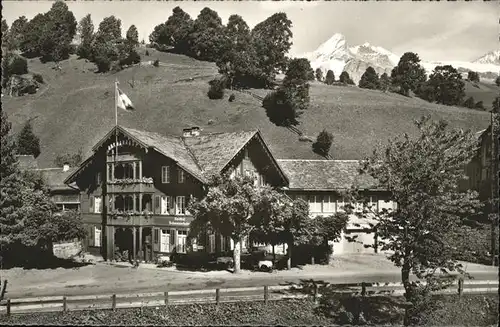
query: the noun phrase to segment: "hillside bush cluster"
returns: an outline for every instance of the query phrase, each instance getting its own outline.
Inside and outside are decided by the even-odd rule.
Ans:
[[[11,77],[16,75],[20,77],[19,75],[23,75],[28,73],[28,65],[26,59],[19,55],[4,49],[1,50],[3,54],[1,63],[2,77],[2,88],[7,88],[7,86],[11,84]]]
[[[240,15],[230,15],[227,25],[223,25],[220,17],[217,12],[207,7],[201,10],[197,18],[193,19],[179,7],[175,7],[171,15],[166,22],[156,26],[149,37],[151,43],[159,50],[166,50],[185,55],[201,60],[215,62],[219,68],[219,72],[227,78],[229,85],[237,87],[267,87],[273,85],[277,73],[286,70],[287,60],[286,54],[291,46],[291,22],[284,13],[276,13],[257,25],[251,30]]]
[[[210,99],[222,99],[224,95],[225,83],[226,82],[222,79],[214,79],[209,82],[210,87],[208,92],[207,94]]]

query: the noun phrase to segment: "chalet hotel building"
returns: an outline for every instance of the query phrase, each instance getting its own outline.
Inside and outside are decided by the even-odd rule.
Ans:
[[[189,242],[187,238],[189,225],[193,218],[186,208],[191,199],[202,197],[207,190],[207,178],[213,174],[247,175],[255,176],[255,186],[267,184],[284,190],[291,198],[300,197],[309,202],[311,218],[321,215],[329,215],[342,210],[344,203],[339,193],[354,184],[363,189],[377,208],[392,207],[392,203],[383,200],[389,196],[386,191],[377,188],[375,181],[369,176],[359,174],[357,160],[280,160],[275,158],[258,130],[226,133],[203,133],[196,127],[185,129],[182,136],[172,136],[138,130],[117,125],[93,147],[92,154],[78,167],[61,169],[59,178],[50,173],[52,179],[66,187],[53,188],[48,180],[54,198],[61,199],[64,193],[74,207],[75,194],[78,198],[77,206],[89,232],[83,246],[90,252],[99,253],[107,260],[113,260],[116,249],[129,250],[133,257],[151,261],[159,255],[167,255],[175,251],[179,253],[191,251],[225,252],[234,248],[231,239],[208,233],[200,239]],[[352,216],[346,234],[358,234],[358,240],[373,242],[374,234],[369,230],[368,223]],[[371,251],[356,243],[350,243],[343,239],[333,244],[335,253],[351,253]],[[251,245],[247,239],[243,244],[244,251]]]

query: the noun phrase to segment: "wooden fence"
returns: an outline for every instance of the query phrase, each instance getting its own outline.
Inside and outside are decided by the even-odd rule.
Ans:
[[[202,290],[176,291],[153,292],[149,293],[129,294],[88,295],[76,296],[54,296],[44,297],[7,299],[3,301],[0,312],[7,315],[19,313],[50,312],[108,309],[131,308],[191,304],[199,303],[207,304],[212,303],[216,304],[228,302],[257,301],[265,301],[280,300],[292,298],[302,298],[311,297],[315,300],[322,295],[317,291],[322,285],[312,282],[312,289],[304,290],[311,286],[288,285]],[[333,285],[340,292],[357,293],[368,296],[376,294],[386,294],[394,296],[400,296],[404,294],[404,289],[400,283],[361,283],[359,284],[343,284]],[[465,283],[460,280],[454,284],[458,288],[449,288],[438,293],[447,294],[482,293],[498,293],[498,281],[469,281]]]

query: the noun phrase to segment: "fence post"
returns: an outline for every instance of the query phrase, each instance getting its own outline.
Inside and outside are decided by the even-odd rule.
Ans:
[[[5,279],[2,284],[0,299],[3,299],[5,295],[7,285],[8,281],[9,280]]]
[[[264,300],[266,304],[268,303],[269,295],[268,291],[268,287],[266,284],[264,287]]]
[[[313,299],[314,303],[317,303],[318,291],[318,285],[316,283],[314,284]]]
[[[67,300],[66,296],[63,296],[63,312],[66,312],[67,310]]]
[[[458,281],[458,293],[459,297],[461,297],[463,293],[463,283],[464,281],[462,277],[460,277]]]
[[[164,294],[164,300],[165,306],[168,306],[169,300],[168,295],[168,291],[165,291]]]
[[[116,294],[113,294],[112,297],[112,310],[115,310],[116,308]]]
[[[367,283],[363,282],[361,284],[362,289],[361,290],[361,294],[362,296],[366,296],[366,284]]]
[[[9,299],[7,299],[7,312],[6,310],[7,315],[10,315],[11,311],[11,300]]]
[[[216,304],[219,304],[220,302],[220,290],[218,287],[216,290]]]

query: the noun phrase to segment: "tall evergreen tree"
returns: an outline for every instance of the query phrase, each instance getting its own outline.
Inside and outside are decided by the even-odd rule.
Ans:
[[[323,73],[321,69],[319,68],[317,68],[315,72],[315,77],[317,81],[323,82]]]
[[[350,85],[354,85],[354,81],[350,78],[349,74],[345,71],[343,71],[339,77],[339,81],[342,83],[344,83]]]
[[[385,93],[389,89],[391,82],[389,76],[385,72],[380,76],[379,83],[379,89],[383,91]]]
[[[35,16],[26,24],[26,28],[23,29],[22,36],[19,40],[19,49],[23,52],[32,56],[40,56],[42,51],[41,51],[44,39],[47,38],[43,35],[46,33],[46,26],[49,22],[50,18],[46,13],[40,13]],[[12,26],[11,31],[12,35],[14,35],[13,28]]]
[[[0,150],[0,180],[2,180],[6,177],[14,173],[17,169],[17,160],[15,156],[17,151],[15,140],[11,132],[11,124],[8,120],[7,113],[6,115],[5,111],[0,109],[1,118],[0,125],[0,138],[1,143]]]
[[[415,53],[411,52],[407,52],[401,57],[399,62],[397,66],[392,69],[391,76],[391,80],[393,85],[399,87],[400,91],[403,95],[409,96],[409,91],[414,91],[421,82],[425,82],[426,78],[425,70],[420,64],[420,60],[419,56]]]
[[[19,134],[17,139],[18,153],[22,155],[33,155],[35,158],[39,156],[40,152],[40,141],[38,137],[34,133],[32,127],[31,122],[28,120]]]
[[[332,85],[335,81],[335,76],[332,70],[328,70],[326,75],[325,82],[328,85]]]
[[[366,70],[361,77],[361,78],[359,82],[359,87],[361,88],[372,89],[376,89],[380,88],[379,77],[375,70],[371,66],[366,69]]]
[[[472,82],[480,82],[479,72],[478,74],[478,72],[470,71],[469,70],[467,79]]]
[[[92,49],[92,43],[94,36],[94,27],[90,13],[80,20],[78,27],[78,31],[80,36],[80,43],[77,50],[77,55],[82,58],[91,59]]]

